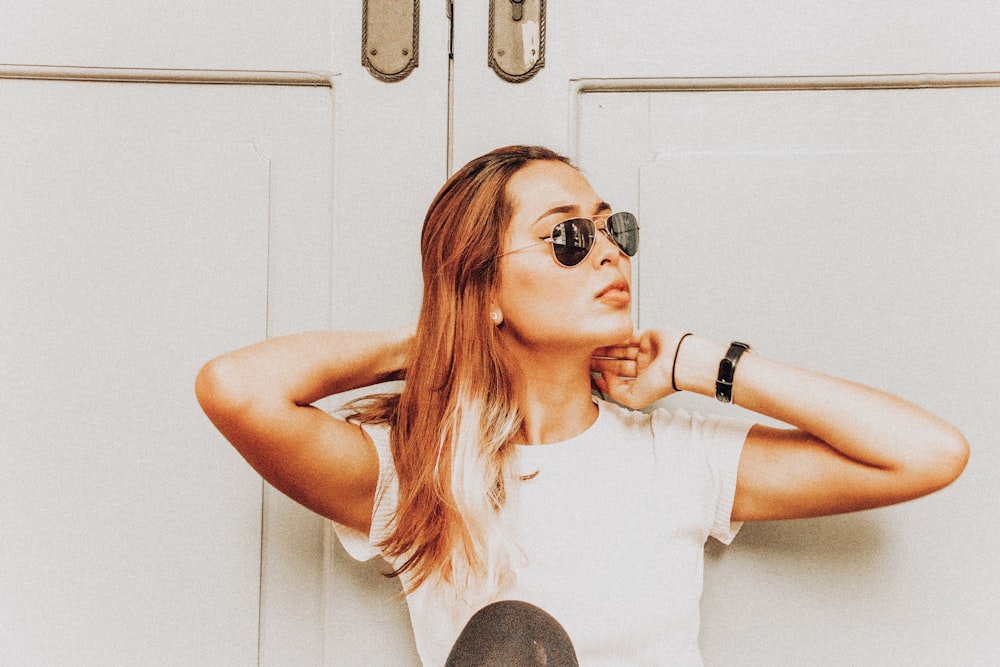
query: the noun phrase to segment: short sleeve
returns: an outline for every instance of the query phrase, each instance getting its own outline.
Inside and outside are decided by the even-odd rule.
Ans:
[[[379,476],[375,492],[375,497],[370,534],[366,536],[362,531],[333,522],[335,532],[343,547],[351,557],[359,561],[366,561],[381,555],[378,545],[388,536],[390,523],[394,514],[398,497],[398,486],[391,452],[388,426],[361,424],[362,428],[371,440],[377,452],[379,463]]]
[[[692,494],[700,496],[703,526],[706,534],[725,544],[730,544],[743,524],[731,521],[740,458],[745,441],[752,423],[713,415],[691,414],[684,410],[670,411],[660,409],[653,412],[653,428],[660,443],[657,447],[667,447],[674,451],[673,460],[696,478],[690,488]]]
[[[748,422],[711,418],[706,420],[706,458],[712,483],[711,487],[715,494],[713,520],[710,535],[724,544],[730,544],[742,526],[742,522],[732,522],[731,517],[735,496],[739,463],[746,437],[752,424]]]

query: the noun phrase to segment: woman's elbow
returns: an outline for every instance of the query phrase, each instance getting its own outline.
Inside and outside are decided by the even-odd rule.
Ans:
[[[217,425],[228,416],[239,412],[249,399],[242,390],[244,384],[239,380],[234,364],[224,356],[211,360],[200,369],[195,380],[195,395],[202,409],[212,422]]]
[[[966,467],[970,457],[971,448],[969,443],[965,436],[957,429],[952,429],[953,434],[950,440],[947,457],[949,466],[950,476],[945,485],[949,484],[959,477]]]
[[[920,474],[927,488],[926,493],[936,491],[949,485],[959,477],[967,465],[970,455],[970,446],[968,441],[958,429],[948,426],[941,435],[935,438],[933,446],[929,447],[929,453],[921,467]]]

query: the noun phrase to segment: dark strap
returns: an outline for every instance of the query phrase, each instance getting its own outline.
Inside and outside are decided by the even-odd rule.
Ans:
[[[732,402],[732,393],[733,383],[736,367],[739,360],[743,353],[750,350],[750,346],[745,343],[735,341],[731,343],[726,355],[720,362],[716,384],[716,397],[719,401],[727,404]]]

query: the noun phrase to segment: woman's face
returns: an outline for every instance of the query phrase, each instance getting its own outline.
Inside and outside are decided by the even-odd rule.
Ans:
[[[597,218],[598,227],[603,228],[603,217],[612,212],[611,207],[600,199],[580,172],[568,165],[558,161],[533,161],[520,170],[509,180],[507,192],[514,204],[514,212],[503,250],[507,254],[500,259],[499,285],[493,301],[502,314],[505,329],[521,343],[531,347],[587,350],[624,341],[632,333],[630,284],[631,260],[603,233],[598,233],[589,255],[576,266],[564,267],[555,262],[551,245],[539,241],[551,234],[553,226],[562,221],[577,217]]]

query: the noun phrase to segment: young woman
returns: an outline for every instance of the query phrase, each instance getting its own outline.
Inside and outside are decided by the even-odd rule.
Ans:
[[[335,522],[344,545],[359,559],[381,555],[404,583],[419,654],[425,664],[700,664],[697,642],[704,542],[710,535],[729,543],[742,521],[810,517],[877,507],[922,496],[953,482],[967,462],[968,444],[955,428],[907,402],[872,389],[779,363],[739,344],[719,344],[671,327],[634,333],[630,313],[630,258],[638,249],[638,223],[628,212],[614,212],[565,158],[540,147],[507,147],[472,161],[448,181],[427,211],[422,238],[424,297],[416,331],[307,333],[274,339],[221,356],[207,364],[197,378],[197,397],[215,425],[265,479],[297,501]],[[730,401],[795,427],[782,429],[669,410],[637,411],[675,391],[692,391]],[[401,394],[379,395],[349,407],[346,417],[337,418],[309,406],[324,396],[406,377]],[[591,382],[613,402],[595,397]]]

